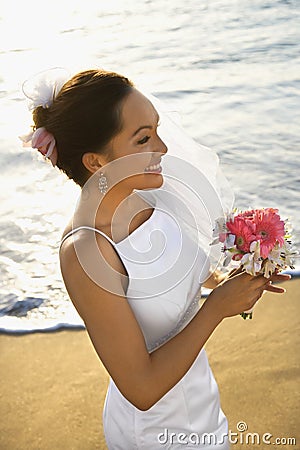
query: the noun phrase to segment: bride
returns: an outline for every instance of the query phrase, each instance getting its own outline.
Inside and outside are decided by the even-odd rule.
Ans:
[[[32,100],[34,131],[24,139],[83,188],[73,217],[64,232],[60,249],[61,272],[70,298],[82,318],[95,349],[111,377],[103,411],[105,439],[110,450],[150,450],[162,448],[181,449],[229,449],[227,420],[220,406],[218,389],[203,347],[215,329],[226,319],[253,307],[265,290],[280,294],[284,289],[272,285],[272,281],[285,281],[289,276],[277,274],[268,279],[261,276],[253,277],[238,269],[223,274],[216,269],[217,253],[209,244],[214,219],[221,214],[226,202],[216,155],[208,149],[197,145],[185,135],[174,119],[155,98],[143,94],[124,76],[102,70],[88,70],[77,74],[63,84],[57,80],[52,83],[52,95],[46,99],[41,93],[44,83],[37,83],[33,94],[27,94]],[[213,289],[201,306],[201,285]]]

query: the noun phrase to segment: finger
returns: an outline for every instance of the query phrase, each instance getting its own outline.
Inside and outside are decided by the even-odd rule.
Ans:
[[[274,293],[285,293],[286,291],[286,289],[282,287],[276,286],[272,285],[274,284],[270,284],[265,287],[265,291],[268,291]]]
[[[287,274],[275,274],[271,276],[271,279],[274,283],[274,281],[281,282],[287,281],[291,279],[292,278],[291,275]]]
[[[291,279],[291,276],[288,274],[273,274],[272,276],[267,278],[263,275],[259,275],[255,277],[252,278],[255,278],[251,281],[256,284],[255,285],[256,289],[262,289],[260,288],[266,289],[267,285],[273,282],[282,282],[287,281]]]
[[[240,266],[232,270],[233,272],[237,273],[241,273],[245,271],[244,267],[241,265]]]
[[[243,272],[245,270],[240,266],[237,268],[235,268],[230,271],[228,275],[228,278],[230,278],[238,274]]]

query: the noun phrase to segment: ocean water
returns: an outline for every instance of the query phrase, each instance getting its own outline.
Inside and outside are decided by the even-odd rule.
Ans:
[[[40,7],[40,2],[28,0],[18,4],[18,12],[13,1],[1,6],[0,19],[1,46],[0,55],[0,153],[1,175],[0,208],[0,330],[7,332],[28,332],[83,326],[66,293],[59,270],[58,247],[61,233],[73,210],[79,191],[77,187],[30,150],[22,148],[17,136],[27,131],[31,120],[21,88],[23,81],[39,71],[58,66],[66,67],[72,73],[86,68],[101,67],[122,73],[175,107],[180,112],[184,128],[199,142],[216,150],[236,196],[236,207],[278,207],[282,216],[290,218],[294,228],[294,242],[300,244],[299,190],[300,186],[300,5],[298,0],[266,0],[156,1],[144,0],[65,2],[52,1]]]

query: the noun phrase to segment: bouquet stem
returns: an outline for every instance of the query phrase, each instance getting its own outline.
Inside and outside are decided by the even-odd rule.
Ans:
[[[253,314],[252,312],[248,313],[244,312],[239,315],[245,320],[248,319],[252,319],[252,314]]]

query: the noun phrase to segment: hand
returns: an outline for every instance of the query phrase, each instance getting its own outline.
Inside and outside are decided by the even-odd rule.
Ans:
[[[284,288],[272,285],[272,282],[280,282],[290,280],[290,275],[285,275],[275,272],[270,278],[266,278],[262,275],[252,276],[246,273],[241,267],[232,270],[224,279],[210,294],[207,299],[213,306],[215,311],[219,315],[221,319],[239,314],[245,311],[250,310],[261,297],[265,290],[275,293],[281,293],[286,292]]]
[[[266,287],[265,290],[276,293],[283,293],[287,290],[281,287],[277,287],[272,284],[272,282],[276,282],[280,283],[291,279],[291,275],[278,273],[278,272],[277,268],[275,272],[270,278],[266,278],[269,282]],[[219,284],[240,273],[246,272],[245,271],[240,265],[238,268],[234,268],[229,272],[224,274],[220,274],[218,284]]]
[[[291,279],[291,275],[287,274],[283,274],[279,273],[276,271],[269,279],[268,277],[269,283],[265,290],[275,293],[283,293],[287,291],[285,289],[281,287],[275,286],[271,283],[275,282],[279,282],[279,283],[290,280]]]

